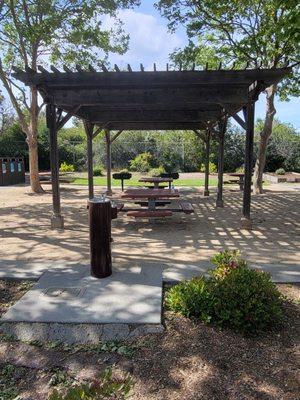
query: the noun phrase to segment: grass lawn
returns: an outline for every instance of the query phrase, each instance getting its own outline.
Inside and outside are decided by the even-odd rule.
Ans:
[[[185,178],[187,179],[179,179],[174,181],[174,185],[177,186],[192,186],[197,187],[204,186],[204,179],[199,178],[201,179]],[[145,183],[139,182],[137,177],[137,179],[132,179],[124,181],[125,187],[128,186],[145,186]],[[94,177],[94,185],[102,186],[106,186],[106,177]],[[83,185],[87,186],[88,182],[87,178],[80,178],[76,177],[72,184],[79,185]],[[213,177],[211,177],[209,181],[209,185],[212,186],[217,186],[217,178]],[[120,187],[122,183],[118,180],[112,179],[112,185],[115,186]]]

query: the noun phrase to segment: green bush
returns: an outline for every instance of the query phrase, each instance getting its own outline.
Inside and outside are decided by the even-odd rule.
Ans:
[[[244,173],[245,171],[244,166],[243,165],[239,167],[234,171],[237,173]]]
[[[211,319],[212,311],[212,305],[210,281],[203,277],[196,277],[189,281],[184,281],[172,287],[169,291],[166,298],[166,304],[172,311],[180,313],[185,316],[190,317],[197,317],[204,322],[209,323]]]
[[[71,164],[67,164],[66,162],[62,162],[64,163],[61,163],[60,168],[60,172],[74,172],[75,170],[74,166]]]
[[[275,172],[277,175],[285,175],[286,171],[282,168],[277,169]]]
[[[217,165],[211,162],[209,162],[209,173],[216,173],[217,171]],[[205,172],[205,164],[201,164],[200,168],[200,172]]]
[[[195,317],[206,323],[212,323],[221,327],[227,327],[248,334],[265,331],[281,324],[283,316],[282,305],[283,301],[282,296],[268,274],[248,267],[245,261],[241,259],[238,252],[231,252],[227,251],[214,256],[212,260],[217,267],[213,270],[208,278],[203,277],[195,278],[190,281],[185,281],[171,288],[166,297],[166,304],[173,311],[178,312],[188,317]]]
[[[50,395],[49,400],[94,400],[115,399],[122,400],[127,398],[133,386],[133,380],[128,374],[123,381],[118,381],[112,378],[112,368],[107,368],[102,375],[99,380],[95,380],[92,384],[80,384],[73,387],[69,389],[65,395],[61,394],[56,390]]]
[[[245,260],[241,259],[240,252],[236,250],[232,251],[225,250],[225,251],[218,253],[211,258],[211,262],[217,267],[210,271],[211,275],[217,279],[223,279],[232,269],[239,268],[247,267],[247,264]]]
[[[158,168],[154,168],[149,171],[149,175],[152,177],[158,177],[162,174],[166,172],[163,166],[159,166]]]
[[[93,171],[93,175],[96,176],[102,176],[103,174],[103,167],[101,166],[97,166],[95,167],[94,167]]]
[[[151,169],[153,168],[155,163],[154,158],[151,153],[147,152],[138,155],[132,160],[130,162],[130,170],[134,171],[143,172],[147,172]]]

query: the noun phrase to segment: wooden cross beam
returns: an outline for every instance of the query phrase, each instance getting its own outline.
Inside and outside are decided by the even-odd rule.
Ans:
[[[60,130],[69,120],[72,117],[78,112],[81,106],[82,105],[78,105],[74,107],[69,111],[67,113],[63,118],[61,113],[59,119],[56,124],[57,130]]]
[[[229,115],[234,118],[239,125],[245,130],[246,130],[246,122],[236,113],[227,105],[225,105],[223,104],[222,106]]]

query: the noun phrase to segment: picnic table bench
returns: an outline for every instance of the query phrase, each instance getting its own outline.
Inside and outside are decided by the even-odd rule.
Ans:
[[[173,212],[183,212],[187,214],[190,214],[194,212],[194,209],[191,203],[184,201],[180,202],[180,208],[173,209],[158,209],[157,206],[164,206],[171,203],[169,199],[180,197],[178,189],[129,189],[120,197],[131,199],[146,199],[134,203],[148,208],[146,209],[123,209],[123,211],[126,211],[128,215],[137,218],[158,218],[172,216]]]

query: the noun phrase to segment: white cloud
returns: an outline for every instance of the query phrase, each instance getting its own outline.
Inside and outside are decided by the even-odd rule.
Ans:
[[[127,63],[131,64],[134,69],[139,68],[139,64],[143,63],[146,69],[152,69],[155,61],[159,69],[165,69],[165,65],[168,61],[169,55],[176,47],[181,47],[185,44],[183,38],[176,34],[170,34],[162,20],[155,16],[131,10],[121,10],[118,15],[124,24],[124,31],[130,35],[129,49],[128,52],[123,55],[110,54],[110,63],[119,63],[119,67],[125,67]],[[112,26],[114,21],[108,17],[104,21],[104,26],[108,28]]]

